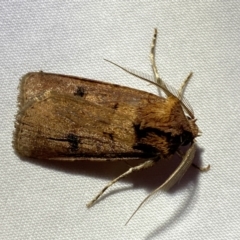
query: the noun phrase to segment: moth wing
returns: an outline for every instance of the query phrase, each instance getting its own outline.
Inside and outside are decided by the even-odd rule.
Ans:
[[[103,105],[110,108],[117,109],[121,108],[121,106],[127,104],[133,108],[136,108],[137,106],[147,104],[151,102],[155,102],[161,104],[164,99],[152,94],[142,91],[131,88],[89,79],[64,75],[47,73],[41,72],[31,72],[23,76],[20,84],[19,107],[21,108],[30,100],[37,96],[42,94],[47,91],[52,91],[57,92],[60,94],[67,94],[76,96],[88,101],[96,104]]]
[[[14,145],[16,150],[20,155],[28,157],[46,159],[80,160],[85,159],[121,159],[128,158],[138,159],[144,156],[142,152],[133,148],[136,140],[133,124],[133,119],[135,115],[134,109],[128,109],[120,114],[114,109],[98,105],[80,98],[70,95],[48,92],[27,102],[20,110],[17,116],[15,137],[14,138]]]

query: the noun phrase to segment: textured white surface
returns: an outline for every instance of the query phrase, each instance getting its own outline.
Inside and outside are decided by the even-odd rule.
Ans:
[[[240,76],[240,1],[209,1],[76,1],[72,2],[56,1],[35,1],[31,3],[26,1],[2,1],[0,11],[0,70],[1,74],[0,97],[1,124],[0,197],[0,239],[168,239],[239,239],[240,235],[240,197],[240,152],[239,148],[240,136],[240,112],[239,108]],[[191,103],[203,134],[198,140],[199,150],[195,160],[202,164],[211,164],[211,171],[202,174],[191,168],[181,182],[168,193],[159,195],[143,207],[126,227],[125,222],[143,198],[161,182],[161,169],[157,168],[137,173],[113,186],[97,205],[88,211],[84,205],[112,178],[127,168],[125,164],[87,163],[65,163],[34,161],[24,161],[15,155],[11,145],[14,117],[16,111],[17,87],[21,76],[30,71],[43,71],[80,76],[121,84],[157,93],[155,89],[103,61],[104,57],[121,64],[151,74],[149,59],[150,43],[154,27],[158,27],[159,33],[157,49],[157,60],[159,71],[163,79],[177,88],[190,71],[194,71],[194,76],[186,91],[186,96]]]

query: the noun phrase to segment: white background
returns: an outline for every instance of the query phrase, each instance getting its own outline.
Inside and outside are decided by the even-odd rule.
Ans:
[[[0,138],[0,239],[233,239],[240,239],[240,152],[239,148],[240,136],[240,96],[240,1],[85,1],[2,1],[0,11],[0,98],[1,125]],[[114,185],[92,209],[88,210],[84,205],[109,181],[128,168],[125,163],[91,163],[87,162],[65,163],[38,161],[24,161],[15,154],[11,144],[14,127],[14,116],[17,111],[17,86],[22,75],[30,71],[45,71],[86,77],[124,85],[156,93],[156,89],[142,81],[133,77],[104,61],[104,57],[121,64],[151,74],[149,58],[150,44],[154,27],[158,27],[157,62],[160,74],[165,81],[177,88],[190,71],[195,72],[185,95],[191,103],[203,134],[198,140],[199,149],[194,161],[200,165],[211,164],[211,170],[206,173],[200,173],[192,167],[180,182],[168,193],[159,194],[139,211],[128,225],[123,225],[144,197],[162,182],[163,169],[159,167],[134,174]]]

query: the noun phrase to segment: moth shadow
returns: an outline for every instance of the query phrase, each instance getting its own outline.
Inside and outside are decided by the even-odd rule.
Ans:
[[[104,178],[110,181],[117,177],[128,170],[131,166],[135,166],[140,164],[144,161],[127,161],[129,162],[121,161],[75,161],[71,162],[67,161],[48,161],[44,160],[32,159],[21,158],[22,160],[26,160],[31,163],[35,164],[51,169],[58,171],[64,172],[69,174],[90,176],[94,178]],[[146,189],[147,194],[154,190],[154,189],[158,187],[168,178],[181,162],[181,159],[175,156],[173,158],[167,161],[161,161],[157,162],[157,164],[150,168],[135,172],[120,180],[119,182],[127,182],[132,184],[131,188],[142,188]],[[198,177],[200,171],[192,167],[190,168],[181,180],[171,189],[167,192],[170,194],[174,193],[186,187],[189,183],[194,182],[194,185],[197,181]],[[198,147],[197,148],[196,154],[194,159],[194,163],[199,166],[201,165],[201,154],[203,150]],[[108,192],[101,197],[105,198],[110,195],[122,191],[120,187],[114,191],[110,188]],[[124,188],[126,190],[130,188]]]
[[[175,194],[183,188],[187,188],[188,187],[186,186],[191,184],[195,186],[191,188],[191,192],[189,192],[185,201],[183,204],[179,205],[178,209],[175,210],[169,217],[166,221],[162,223],[150,232],[145,238],[146,239],[155,239],[161,234],[165,231],[167,231],[171,229],[180,221],[183,216],[185,212],[190,211],[192,204],[191,204],[197,190],[199,174],[203,173],[197,169],[193,167],[190,167],[190,168],[179,182],[168,191],[169,194]],[[194,164],[198,166],[202,166],[202,161],[201,156],[204,150],[203,149],[198,147],[196,153],[194,160]]]

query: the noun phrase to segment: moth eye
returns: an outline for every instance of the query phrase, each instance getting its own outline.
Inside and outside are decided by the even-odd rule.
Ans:
[[[185,132],[182,134],[181,141],[181,145],[184,146],[185,146],[192,142],[193,138],[192,133],[190,132]]]

